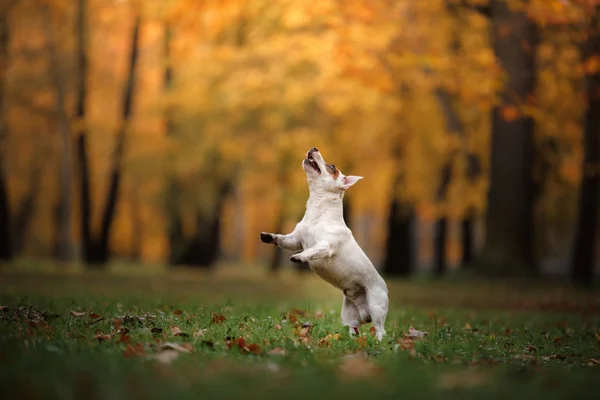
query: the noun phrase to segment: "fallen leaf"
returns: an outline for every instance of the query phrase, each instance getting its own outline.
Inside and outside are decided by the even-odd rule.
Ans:
[[[6,306],[2,305],[0,305],[0,311],[3,312],[8,312],[9,310],[10,309]]]
[[[398,339],[397,342],[399,345],[401,350],[409,352],[410,355],[414,356],[416,355],[415,344],[413,339],[405,336]]]
[[[274,355],[283,356],[287,355],[287,351],[284,349],[280,347],[276,347],[274,348],[268,352],[266,353],[269,355]]]
[[[413,338],[423,338],[429,334],[426,332],[417,330],[410,326],[408,332],[408,337]],[[405,336],[407,336],[406,333]]]
[[[330,341],[335,340],[339,340],[340,335],[338,334],[328,334],[327,336],[323,338],[318,341],[318,345],[324,347],[322,346],[328,347],[331,345]]]
[[[171,364],[174,360],[178,358],[180,353],[177,351],[170,349],[165,349],[167,350],[162,350],[152,357],[159,362],[163,364]]]
[[[520,354],[518,355],[514,355],[512,358],[516,360],[535,360],[536,357],[533,355],[524,354]]]
[[[376,335],[376,330],[372,325],[369,330],[369,334],[373,337],[377,336]]]
[[[281,331],[282,328],[280,324],[275,324],[274,327],[276,329],[280,331]]]
[[[181,353],[191,353],[193,349],[193,346],[189,343],[185,343],[181,344],[172,342],[166,342],[161,346],[161,350],[174,350]]]
[[[142,345],[138,343],[134,345],[128,344],[126,349],[122,352],[124,357],[129,357],[145,355],[146,353]]]
[[[589,363],[593,365],[600,365],[600,359],[595,359],[593,358],[589,360]]]
[[[86,315],[86,312],[78,312],[71,310],[70,313],[72,316],[77,317],[81,317]]]
[[[98,340],[99,343],[101,343],[105,341],[109,341],[112,339],[112,335],[100,333],[99,333],[94,336],[94,339]]]
[[[173,315],[177,315],[178,316],[182,315],[183,311],[182,313],[182,310],[178,309],[173,311]]]
[[[181,336],[182,334],[182,332],[180,328],[176,326],[171,326],[170,329],[171,334],[174,336]]]
[[[97,314],[93,312],[89,312],[91,313],[89,314],[90,320],[94,320],[100,318],[100,315]]]
[[[433,360],[439,363],[443,363],[447,360],[446,359],[443,355],[436,355],[432,357]]]
[[[465,330],[472,330],[472,328],[470,324],[468,323],[466,323],[464,327]]]
[[[195,338],[199,338],[203,336],[209,330],[207,329],[199,329],[193,333],[193,337]]]
[[[316,311],[314,315],[315,319],[319,319],[324,317],[325,315],[326,314],[322,311]]]
[[[114,330],[119,331],[121,327],[121,320],[118,318],[113,321],[114,329]]]
[[[531,353],[532,352],[536,352],[537,350],[537,348],[533,345],[529,344],[527,347],[527,351]]]
[[[554,354],[556,355],[546,356],[542,356],[541,358],[546,361],[556,359],[561,361],[566,359],[567,358],[563,355]]]
[[[129,342],[131,338],[128,334],[124,333],[121,333],[119,337],[119,342],[126,343],[128,343]]]
[[[262,348],[257,344],[249,344],[245,346],[242,349],[249,353],[254,354],[259,354],[262,352]]]
[[[307,338],[310,333],[311,328],[312,326],[310,322],[306,322],[299,327],[295,329],[296,334],[300,337],[303,338]]]
[[[226,319],[226,317],[220,314],[214,313],[212,314],[211,323],[215,324],[219,324],[225,321]]]
[[[354,339],[354,341],[362,347],[366,347],[367,343],[367,338],[365,337],[359,337]]]
[[[558,337],[555,337],[553,341],[555,345],[560,346],[562,345],[562,338],[557,336]]]
[[[361,379],[373,379],[382,376],[381,372],[381,368],[371,361],[367,356],[367,355],[361,352],[347,355],[342,357],[342,361],[339,367],[339,373],[342,379],[352,380]]]

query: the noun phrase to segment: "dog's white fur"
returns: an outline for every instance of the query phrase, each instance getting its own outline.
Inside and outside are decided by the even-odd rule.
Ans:
[[[351,230],[347,227],[343,218],[343,208],[342,201],[345,191],[363,177],[345,176],[331,165],[326,163],[322,156],[315,148],[307,153],[307,159],[303,160],[303,168],[306,172],[310,194],[303,219],[297,224],[293,232],[287,235],[281,234],[261,233],[261,240],[266,243],[273,243],[285,249],[301,252],[292,255],[290,259],[294,262],[308,262],[310,266],[321,278],[343,291],[344,295],[341,315],[342,323],[349,328],[350,334],[358,333],[358,326],[372,321],[379,341],[386,334],[384,326],[389,304],[387,285],[353,237]],[[318,165],[320,172],[311,166],[311,162]]]

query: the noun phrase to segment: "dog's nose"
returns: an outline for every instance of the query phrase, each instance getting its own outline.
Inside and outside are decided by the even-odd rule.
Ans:
[[[318,149],[315,147],[314,147],[309,151],[312,152],[318,152]]]

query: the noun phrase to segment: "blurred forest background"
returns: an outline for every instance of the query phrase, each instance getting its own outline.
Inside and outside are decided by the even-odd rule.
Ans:
[[[600,41],[598,0],[131,0],[2,0],[0,8],[0,256],[5,261],[24,257],[53,258],[63,262],[82,261],[91,268],[101,268],[115,258],[207,268],[218,262],[258,263],[275,270],[289,264],[282,252],[259,242],[259,231],[288,232],[302,216],[308,192],[301,163],[307,149],[316,146],[345,173],[366,177],[345,195],[346,220],[364,250],[386,274],[401,276],[422,272],[440,275],[462,267],[497,276],[560,274],[581,283],[591,283],[599,266],[598,216],[600,176]]]

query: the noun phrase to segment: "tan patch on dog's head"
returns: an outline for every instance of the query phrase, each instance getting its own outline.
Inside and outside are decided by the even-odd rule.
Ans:
[[[340,172],[333,164],[326,164],[326,168],[327,172],[331,175],[334,180],[337,180],[339,176]]]

